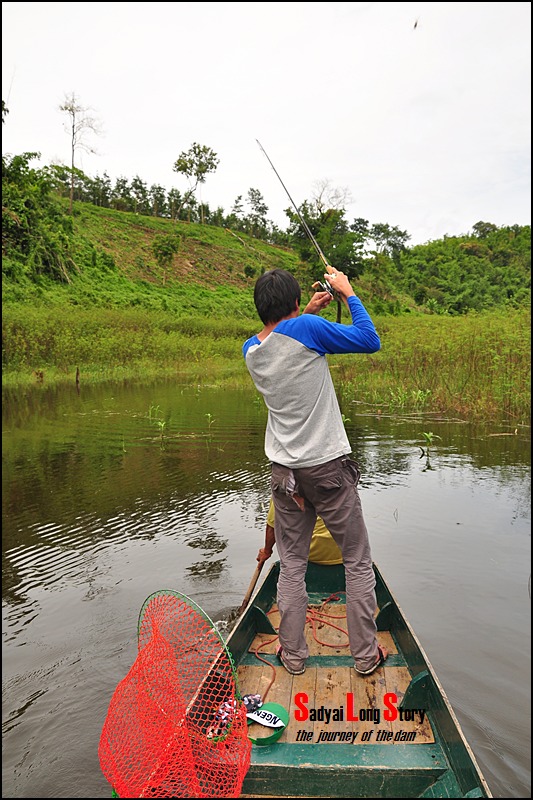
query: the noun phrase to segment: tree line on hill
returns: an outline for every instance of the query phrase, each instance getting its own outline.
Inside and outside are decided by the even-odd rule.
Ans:
[[[137,175],[130,181],[121,176],[113,185],[109,176],[91,178],[75,167],[74,153],[81,140],[75,141],[76,115],[80,110],[73,97],[61,108],[72,116],[71,167],[55,164],[38,169],[31,166],[38,153],[2,156],[2,188],[3,276],[9,280],[30,279],[45,275],[55,280],[67,281],[75,265],[71,255],[72,205],[74,200],[120,211],[223,227],[278,245],[294,248],[303,262],[316,264],[317,253],[301,221],[301,216],[327,259],[353,279],[366,276],[379,292],[384,312],[399,313],[407,304],[399,301],[399,296],[411,299],[413,304],[433,313],[461,314],[504,306],[518,307],[530,303],[531,226],[498,226],[482,221],[475,224],[470,235],[444,238],[408,248],[409,233],[384,223],[372,224],[362,218],[348,222],[343,204],[347,197],[324,182],[312,199],[304,202],[297,213],[289,207],[286,211],[289,221],[288,230],[282,231],[267,218],[268,209],[259,190],[250,188],[245,202],[240,195],[227,215],[221,207],[212,212],[208,203],[197,203],[195,190],[218,165],[218,155],[208,147],[194,143],[189,151],[181,153],[173,168],[192,182],[186,193],[156,185],[149,186]],[[69,213],[57,200],[57,196],[70,198]],[[9,112],[2,101],[2,122]]]

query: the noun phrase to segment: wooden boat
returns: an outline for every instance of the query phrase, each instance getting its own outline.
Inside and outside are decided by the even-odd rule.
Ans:
[[[310,652],[304,675],[292,676],[279,663],[275,655],[279,614],[275,603],[279,562],[273,566],[225,641],[234,661],[241,695],[259,694],[264,703],[277,703],[287,710],[289,721],[276,743],[252,747],[251,764],[243,783],[241,797],[416,798],[487,798],[492,796],[442,687],[417,638],[375,564],[378,640],[390,653],[385,663],[370,676],[360,676],[353,668],[346,631],[344,567],[309,564],[306,577],[309,600],[309,614],[306,629]],[[255,722],[248,727],[252,741],[271,735],[273,730]]]

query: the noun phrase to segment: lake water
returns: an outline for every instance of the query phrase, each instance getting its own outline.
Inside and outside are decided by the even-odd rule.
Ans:
[[[160,382],[142,386],[109,384],[92,387],[3,391],[2,550],[2,669],[3,798],[111,798],[111,791],[98,765],[98,743],[112,694],[135,660],[138,615],[145,598],[165,587],[187,594],[219,625],[241,604],[255,568],[258,548],[262,545],[269,494],[269,466],[262,452],[266,413],[255,391],[233,391]],[[423,418],[388,416],[387,409],[366,411],[360,405],[343,406],[348,435],[362,472],[360,490],[374,558],[433,665],[495,797],[530,798],[530,585],[531,479],[530,429]],[[424,432],[434,434],[429,457],[421,453]]]

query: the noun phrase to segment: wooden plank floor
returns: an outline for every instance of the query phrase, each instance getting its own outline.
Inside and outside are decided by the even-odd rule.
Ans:
[[[303,675],[292,676],[279,664],[264,663],[258,657],[255,664],[239,665],[238,677],[241,694],[260,694],[264,702],[278,702],[289,711],[289,723],[280,740],[288,743],[307,740],[302,736],[310,736],[309,741],[346,742],[346,734],[357,734],[353,744],[391,744],[400,741],[405,744],[434,743],[433,731],[426,715],[422,722],[418,713],[413,714],[415,719],[387,721],[384,717],[386,693],[395,693],[398,699],[395,705],[399,706],[411,679],[408,668],[404,666],[390,666],[386,663],[369,676],[361,676],[350,666],[330,666],[322,666],[314,660],[312,667],[308,665]],[[350,656],[346,626],[345,605],[337,604],[326,610],[327,616],[312,613],[313,620],[306,625],[306,636],[311,656]],[[298,707],[295,701],[296,693],[306,693],[309,699],[306,705],[309,710],[323,708],[332,710],[329,722],[323,719],[301,721],[294,718]],[[274,654],[279,640],[272,634],[259,634],[251,645],[249,653]],[[389,632],[378,631],[378,641],[392,654],[399,653]],[[257,738],[270,735],[272,730],[254,722],[249,728],[250,737]],[[275,629],[279,624],[279,614],[275,608],[268,616]],[[359,716],[359,721],[348,720],[350,710],[352,717]]]

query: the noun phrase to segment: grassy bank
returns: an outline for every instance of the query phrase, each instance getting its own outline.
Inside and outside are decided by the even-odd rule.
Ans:
[[[12,261],[10,255],[3,255],[2,365],[4,386],[45,385],[74,382],[78,368],[80,383],[126,379],[142,381],[171,376],[182,382],[250,387],[251,383],[241,352],[242,342],[258,330],[259,323],[253,301],[253,287],[260,272],[278,267],[291,271],[301,281],[303,306],[311,296],[313,280],[321,277],[322,269],[301,262],[295,252],[223,228],[180,222],[99,208],[86,203],[76,204],[72,222],[72,268],[68,281],[51,279],[43,267],[30,269],[31,259]],[[349,416],[354,405],[390,412],[424,412],[469,419],[501,420],[511,425],[530,424],[530,310],[500,306],[498,310],[456,315],[430,313],[396,288],[402,284],[391,263],[378,259],[357,281],[357,291],[375,321],[383,348],[372,356],[334,356],[329,359],[344,413]],[[434,264],[438,272],[455,263],[457,252],[440,253]],[[172,258],[167,261],[156,258],[156,242],[172,244]],[[498,258],[516,258],[507,237]],[[324,313],[335,320],[335,302]],[[464,290],[463,282],[456,280],[458,294]]]
[[[249,296],[233,294],[231,302],[228,296],[225,316],[211,314],[204,297],[201,314],[190,301],[184,302],[180,314],[144,308],[112,309],[69,306],[30,306],[10,302],[3,310],[3,385],[14,387],[38,383],[74,382],[77,368],[81,382],[130,379],[140,380],[171,376],[181,381],[212,385],[251,386],[241,352],[242,342],[259,329]],[[393,412],[424,412],[475,420],[485,419],[527,425],[530,421],[530,310],[492,312],[461,317],[412,314],[374,317],[383,348],[374,355],[330,357],[332,372],[345,414],[356,404]],[[214,290],[210,298],[218,313],[225,295]]]
[[[530,424],[531,343],[530,324],[530,311],[525,309],[517,312],[494,312],[457,318],[430,315],[386,317],[376,321],[383,347],[378,354],[370,356],[361,365],[357,357],[353,363],[344,356],[338,357],[338,365],[334,370],[342,397],[386,407],[390,410],[427,411],[470,420],[506,420],[512,424]]]

